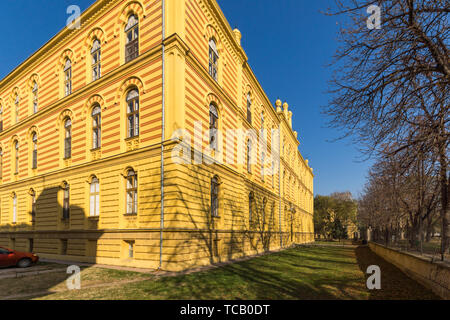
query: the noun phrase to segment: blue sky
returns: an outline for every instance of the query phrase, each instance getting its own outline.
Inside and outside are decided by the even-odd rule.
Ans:
[[[304,158],[308,158],[315,174],[314,189],[315,194],[328,194],[332,192],[350,190],[355,197],[362,189],[370,162],[361,162],[361,157],[356,148],[350,141],[329,142],[342,134],[326,127],[326,118],[320,114],[320,107],[326,105],[329,99],[326,93],[328,80],[333,72],[327,66],[337,46],[336,37],[338,29],[337,18],[324,16],[319,10],[326,10],[334,0],[218,0],[220,5],[232,28],[237,27],[242,33],[242,44],[249,58],[249,63],[272,103],[278,98],[288,103],[293,113],[293,127],[299,134],[300,150]],[[79,6],[83,12],[94,0],[8,0],[2,2],[0,13],[0,29],[9,32],[2,32],[2,40],[0,44],[0,80],[63,28],[69,15],[65,12],[68,6],[74,4]],[[20,12],[20,20],[27,23],[13,23],[18,17],[10,12]]]

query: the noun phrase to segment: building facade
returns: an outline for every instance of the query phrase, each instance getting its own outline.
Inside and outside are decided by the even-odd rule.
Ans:
[[[37,252],[41,257],[76,261],[171,270],[180,270],[313,240],[313,172],[299,152],[297,134],[292,128],[292,114],[287,103],[279,101],[272,105],[252,72],[241,44],[241,34],[237,29],[232,30],[215,0],[98,0],[82,14],[79,28],[66,27],[0,82],[0,246]]]

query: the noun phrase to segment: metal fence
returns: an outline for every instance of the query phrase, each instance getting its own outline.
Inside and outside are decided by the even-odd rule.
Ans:
[[[385,239],[385,237],[376,237],[370,240],[377,243],[391,248],[417,255],[430,259],[430,261],[441,261],[441,237],[434,237],[427,241],[420,239],[413,241],[403,238],[397,238],[393,237],[389,239]],[[450,247],[444,255],[444,261],[450,263]]]

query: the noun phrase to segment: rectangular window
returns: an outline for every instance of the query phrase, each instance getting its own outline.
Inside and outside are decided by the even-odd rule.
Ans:
[[[127,257],[130,258],[134,258],[134,257],[135,251],[134,253],[135,246],[135,242],[133,241],[126,241],[127,245]]]
[[[31,202],[32,200],[31,207],[31,222],[34,223],[36,219],[36,199],[35,195],[32,195]]]
[[[17,221],[17,197],[18,196],[14,195],[13,200],[13,220],[12,222],[14,225]]]
[[[249,95],[247,98],[247,120],[251,125],[252,120],[251,105],[251,100]]]
[[[66,137],[65,139],[65,143],[64,158],[67,159],[71,158],[71,137]]]
[[[219,182],[217,178],[215,177],[214,177],[211,182],[211,215],[214,217],[219,217]]]
[[[125,61],[126,63],[138,57],[139,51],[139,36],[138,25],[134,26],[131,30],[127,31],[126,36],[125,57]]]
[[[96,240],[88,240],[87,245],[87,256],[91,257],[95,257],[97,254],[97,249],[98,241]]]
[[[61,255],[67,255],[68,244],[68,240],[66,239],[62,239],[60,243],[61,247]]]
[[[68,186],[64,189],[63,208],[63,219],[69,219],[70,215],[70,210],[69,195],[70,191]]]
[[[67,96],[71,94],[72,92],[72,75],[71,68],[67,68],[69,69],[65,70],[65,96]]]
[[[34,239],[30,238],[28,241],[28,251],[32,253],[34,250]]]
[[[36,169],[37,167],[37,150],[33,150],[32,159],[32,169]]]

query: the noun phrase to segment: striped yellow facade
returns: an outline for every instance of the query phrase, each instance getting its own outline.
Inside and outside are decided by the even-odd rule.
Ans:
[[[18,250],[28,250],[30,245],[41,257],[94,263],[172,270],[180,270],[301,243],[313,242],[313,172],[298,150],[297,133],[292,130],[292,114],[286,105],[272,105],[249,67],[246,54],[241,46],[239,30],[231,30],[216,0],[98,0],[81,15],[81,29],[65,28],[0,82],[0,120],[3,124],[0,140],[2,155],[0,189],[0,246],[13,247]],[[279,152],[281,157],[280,174],[263,176],[259,156],[250,173],[243,164],[178,164],[172,158],[173,150],[186,141],[172,139],[177,129],[186,129],[194,138],[196,121],[202,121],[204,131],[208,130],[210,102],[218,107],[220,115],[219,128],[223,131],[240,128],[261,130],[261,114],[264,114],[264,130],[281,129],[281,150],[271,150],[271,136],[267,134],[268,156]],[[139,57],[125,64],[125,26],[131,13],[139,19]],[[139,90],[139,137],[127,138],[126,96],[131,87]],[[126,215],[126,192],[125,176],[131,167],[138,175],[138,211],[136,215]],[[100,105],[102,122],[101,148],[93,150],[91,111],[95,104]],[[89,213],[90,181],[95,175],[100,181],[100,215],[93,218]],[[92,82],[90,52],[93,39],[101,41],[101,78]],[[211,38],[216,39],[219,56],[218,79],[214,80],[208,73],[208,44]],[[213,176],[219,177],[219,218],[210,215],[211,194],[210,183]],[[72,153],[70,159],[64,159],[64,122],[69,116],[72,122]],[[72,62],[72,94],[64,96],[64,64],[67,58]],[[70,185],[70,219],[62,219],[63,194],[63,181]],[[264,217],[253,224],[249,219],[249,192],[255,195],[255,214]],[[36,169],[32,169],[32,133],[37,134],[38,164]],[[241,151],[237,143],[224,142],[232,158],[238,158]],[[246,119],[248,93],[251,97],[253,119],[251,125]],[[31,190],[36,193],[36,220],[31,219]],[[38,83],[38,112],[33,112],[33,86]],[[19,144],[19,168],[15,173],[15,141]],[[130,259],[128,243],[134,242],[134,254]],[[16,217],[14,222],[13,195],[17,198]],[[16,122],[16,96],[19,96],[18,118]]]

